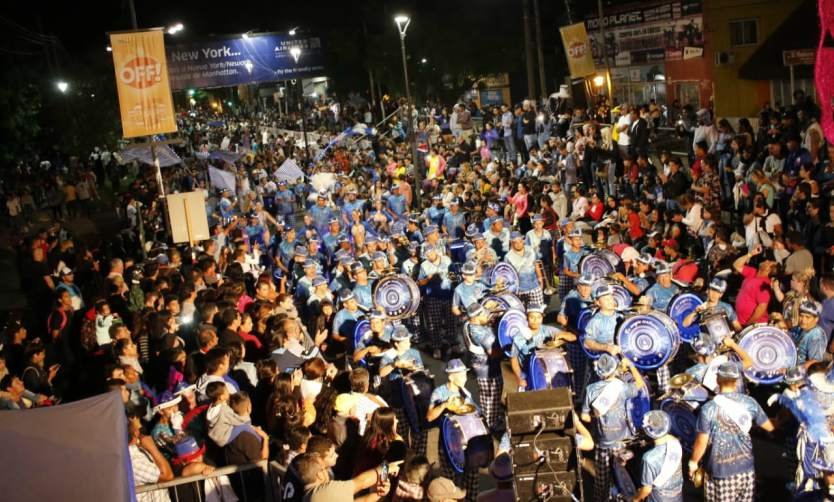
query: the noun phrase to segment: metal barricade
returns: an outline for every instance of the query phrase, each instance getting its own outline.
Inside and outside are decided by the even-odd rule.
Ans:
[[[176,488],[184,485],[202,483],[206,480],[224,476],[232,477],[237,475],[240,479],[241,493],[238,494],[243,502],[250,500],[246,491],[246,483],[243,477],[243,473],[257,469],[263,474],[264,490],[264,499],[268,502],[278,502],[280,498],[280,479],[286,470],[276,462],[270,462],[263,460],[258,462],[250,464],[221,467],[207,475],[198,475],[176,478],[170,481],[159,483],[142,485],[135,488],[135,494],[150,494],[163,491],[169,495],[169,499],[175,502],[179,502],[179,496]],[[202,494],[198,485],[194,487],[198,500],[202,501]]]

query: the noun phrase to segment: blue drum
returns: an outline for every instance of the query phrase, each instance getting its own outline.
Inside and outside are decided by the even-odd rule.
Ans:
[[[466,468],[474,469],[488,466],[493,456],[493,443],[483,419],[479,413],[475,412],[456,416],[452,414],[444,417],[441,427],[442,445],[450,465],[457,473],[463,473]]]
[[[457,239],[452,241],[449,245],[450,252],[451,256],[451,261],[454,263],[462,263],[466,262],[466,241],[462,239]]]
[[[692,312],[704,302],[696,295],[692,293],[681,293],[672,298],[668,306],[667,310],[669,317],[676,322],[682,340],[689,343],[699,336],[700,330],[700,325],[696,321],[687,327],[683,327],[683,320]]]
[[[592,351],[586,348],[585,347],[584,342],[586,334],[585,329],[588,323],[596,311],[592,309],[582,309],[577,317],[576,325],[577,337],[580,346],[585,353],[590,359],[595,360],[599,358],[601,354],[600,352]]]
[[[507,356],[509,356],[512,344],[513,338],[517,336],[522,336],[529,332],[526,315],[522,310],[511,308],[502,315],[498,324],[497,337],[500,345]]]
[[[695,441],[697,422],[697,418],[694,408],[689,402],[674,398],[667,398],[661,402],[660,409],[664,411],[669,415],[671,424],[671,433],[680,440],[681,444],[685,451],[691,452]]]
[[[622,350],[623,356],[631,360],[638,369],[645,370],[652,370],[662,366],[677,354],[680,342],[676,324],[665,314],[654,311],[647,314],[627,316],[619,325],[616,336],[617,343]]]
[[[774,384],[783,381],[785,370],[796,365],[797,355],[797,350],[790,336],[777,327],[763,324],[746,327],[740,334],[738,345],[747,352],[753,361],[752,366],[744,371],[746,377],[751,381],[758,384]]]
[[[529,367],[527,374],[528,390],[539,390],[570,386],[571,382],[571,370],[563,351],[559,349],[537,349],[529,359]]]
[[[630,430],[636,435],[642,430],[643,416],[652,409],[651,388],[647,379],[643,375],[644,386],[639,390],[637,395],[626,402],[627,418]],[[633,378],[629,372],[623,376],[623,380],[627,382],[633,382]]]

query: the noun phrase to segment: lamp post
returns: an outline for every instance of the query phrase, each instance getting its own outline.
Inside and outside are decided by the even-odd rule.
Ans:
[[[298,107],[302,117],[302,128],[305,148],[306,162],[310,162],[310,157],[307,133],[306,124],[306,115],[303,104],[303,86],[301,79],[297,79],[300,91],[300,98]],[[301,54],[301,49],[298,47],[291,47],[290,53],[297,65]]]
[[[398,29],[400,40],[406,98],[406,116],[409,138],[411,143],[412,151],[413,168],[415,185],[416,185],[414,192],[416,207],[421,207],[422,174],[421,170],[423,167],[418,165],[418,155],[415,129],[411,114],[412,105],[410,91],[410,87],[407,68],[407,63],[405,43],[406,32],[411,20],[407,15],[397,15],[394,19]]]

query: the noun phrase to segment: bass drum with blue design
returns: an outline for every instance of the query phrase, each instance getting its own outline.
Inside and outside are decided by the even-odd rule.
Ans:
[[[681,339],[685,342],[690,343],[700,335],[700,326],[698,322],[694,322],[686,328],[683,324],[683,320],[691,313],[703,304],[703,299],[692,293],[684,292],[674,296],[669,303],[667,308],[667,312],[670,318],[676,322]]]

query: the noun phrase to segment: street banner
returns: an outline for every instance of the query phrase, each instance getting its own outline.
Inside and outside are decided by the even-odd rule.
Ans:
[[[223,38],[172,45],[167,48],[171,85],[174,90],[197,88],[225,87],[262,82],[270,82],[325,75],[321,38],[313,36],[304,37],[275,34],[247,34],[233,38]],[[297,62],[290,52],[295,47],[301,51]]]
[[[110,36],[124,138],[129,138],[175,132],[177,131],[175,116],[168,76],[163,34],[162,30],[111,33]]]
[[[212,167],[209,167],[209,179],[212,186],[220,190],[227,189],[236,194],[236,179],[233,173]]]
[[[583,78],[595,72],[594,63],[587,32],[584,23],[580,22],[572,25],[565,26],[560,29],[571,76],[573,78]]]

